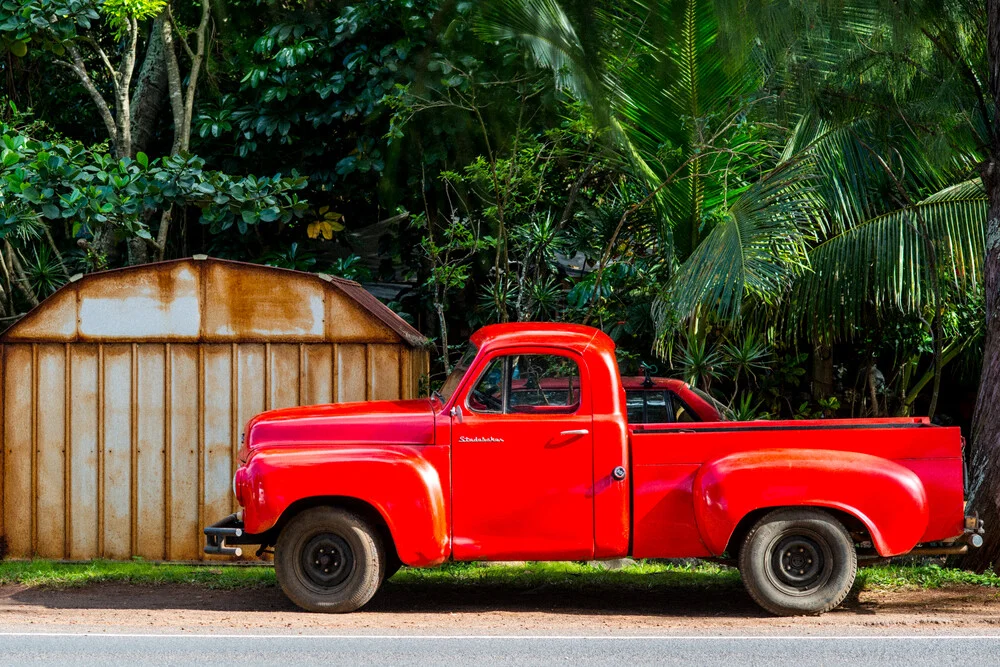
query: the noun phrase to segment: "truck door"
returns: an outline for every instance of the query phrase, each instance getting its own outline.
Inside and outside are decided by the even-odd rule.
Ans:
[[[507,349],[481,364],[475,380],[467,385],[452,411],[452,502],[454,558],[464,560],[588,559],[594,554],[593,461],[592,413],[585,367],[571,353],[527,351],[523,354]]]

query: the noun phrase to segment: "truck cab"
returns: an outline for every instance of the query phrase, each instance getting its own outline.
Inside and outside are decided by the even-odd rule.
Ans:
[[[853,582],[859,554],[884,557],[908,552],[920,544],[960,550],[981,539],[981,525],[963,514],[961,442],[957,429],[938,428],[921,419],[733,423],[724,421],[724,407],[675,379],[620,378],[612,340],[599,330],[578,325],[523,323],[488,326],[478,331],[440,390],[427,399],[300,407],[263,413],[249,422],[233,486],[242,511],[206,528],[208,553],[235,554],[243,544],[274,545],[277,580],[291,600],[311,611],[350,611],[363,605],[399,566],[432,567],[449,560],[581,560],[638,557],[705,557],[737,562],[752,597],[775,614],[818,613],[840,604]]]

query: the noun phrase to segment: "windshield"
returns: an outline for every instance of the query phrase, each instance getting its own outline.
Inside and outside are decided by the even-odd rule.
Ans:
[[[461,380],[464,376],[475,357],[478,351],[475,345],[470,342],[462,356],[451,372],[438,392],[442,402],[447,402],[457,388]]]
[[[689,385],[690,390],[718,411],[721,421],[736,421],[732,409],[719,401],[706,392],[696,387]]]

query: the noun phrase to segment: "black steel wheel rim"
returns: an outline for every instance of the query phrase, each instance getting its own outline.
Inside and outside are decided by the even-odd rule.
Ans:
[[[333,588],[345,582],[354,570],[355,562],[353,551],[347,542],[340,536],[329,533],[313,536],[307,543],[302,552],[301,563],[304,573],[309,581],[317,586],[324,588]]]
[[[793,595],[807,595],[819,589],[829,581],[833,571],[832,552],[828,543],[821,535],[810,532],[783,533],[772,541],[768,553],[768,574],[773,583],[784,592]]]

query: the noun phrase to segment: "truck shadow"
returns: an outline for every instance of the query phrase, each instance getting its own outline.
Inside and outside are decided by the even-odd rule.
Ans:
[[[494,572],[463,574],[461,570],[404,570],[385,585],[359,614],[432,614],[509,612],[564,614],[587,616],[658,616],[666,618],[758,618],[767,616],[748,596],[735,572],[708,574],[691,571],[645,573],[625,570],[583,576],[579,574],[499,568]],[[0,586],[0,614],[14,606],[42,607],[51,609],[182,610],[213,612],[299,612],[269,577],[257,587],[226,590],[181,583],[147,584],[103,583],[65,589]],[[843,606],[854,613],[876,613],[867,605],[859,604],[856,597]]]
[[[532,588],[520,589],[500,584],[478,583],[471,585],[455,585],[444,582],[408,582],[396,584],[390,580],[366,607],[364,611],[402,613],[548,612],[557,614],[710,617],[759,617],[764,615],[741,587],[720,586],[709,589],[684,586],[651,586],[646,590],[624,589],[609,586],[579,586],[561,583],[544,583]]]
[[[490,582],[477,582],[407,578],[387,582],[360,614],[428,614],[510,612],[535,612],[588,615],[631,615],[675,617],[759,617],[764,615],[740,586],[723,582],[708,587],[693,585],[651,582],[640,590],[635,587],[617,587],[611,584],[582,584],[570,581],[545,581],[530,587]],[[6,607],[18,606],[41,607],[52,609],[189,610],[228,612],[300,612],[274,584],[250,589],[222,590],[184,584],[139,585],[116,583],[100,583],[77,588],[60,589],[17,586],[0,587],[0,619]]]

